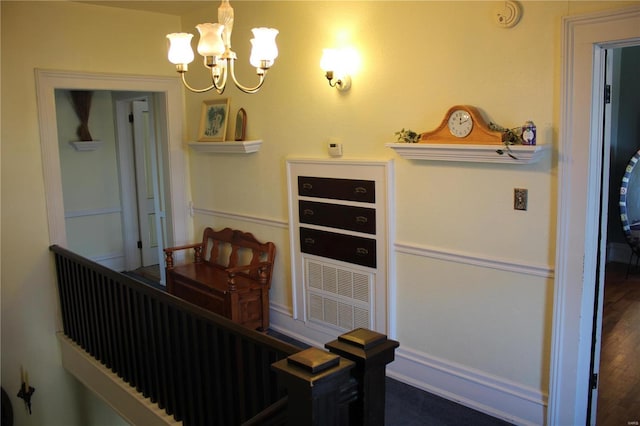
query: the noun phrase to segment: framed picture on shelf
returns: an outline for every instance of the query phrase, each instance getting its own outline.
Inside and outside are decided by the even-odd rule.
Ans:
[[[225,141],[229,110],[229,98],[219,98],[221,99],[203,101],[202,112],[200,124],[198,141],[211,142],[216,142]]]
[[[237,113],[236,117],[235,130],[235,141],[244,141],[245,137],[247,117],[246,112],[243,108],[240,108]]]

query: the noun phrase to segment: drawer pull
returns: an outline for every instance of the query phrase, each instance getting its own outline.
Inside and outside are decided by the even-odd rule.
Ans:
[[[356,248],[356,254],[360,256],[365,256],[369,254],[369,251],[365,248],[363,248],[359,247],[361,248]]]
[[[308,216],[312,216],[314,215],[314,211],[311,209],[304,209],[303,211],[303,215]]]
[[[364,224],[368,223],[368,218],[364,216],[356,216],[355,219],[356,223],[360,224]]]
[[[311,190],[313,187],[314,186],[310,183],[303,183],[302,188],[303,186],[303,189],[307,190]]]
[[[367,189],[364,187],[356,187],[354,190],[355,193],[358,194],[365,194],[367,193]]]
[[[304,243],[310,245],[314,245],[315,243],[315,239],[310,237],[307,237],[304,239]]]

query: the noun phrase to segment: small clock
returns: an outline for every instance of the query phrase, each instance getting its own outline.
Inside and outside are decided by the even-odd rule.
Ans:
[[[452,112],[449,117],[448,122],[448,126],[449,130],[453,136],[460,138],[464,138],[470,134],[474,124],[473,119],[470,113],[463,109],[459,109]]]
[[[441,123],[436,129],[422,133],[420,139],[419,143],[472,144],[491,144],[502,145],[502,132],[490,130],[489,126],[478,109],[469,105],[455,105],[450,108],[444,116]]]

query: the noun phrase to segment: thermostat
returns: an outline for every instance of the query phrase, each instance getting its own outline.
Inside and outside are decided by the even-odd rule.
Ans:
[[[329,142],[328,147],[329,155],[333,157],[341,157],[343,154],[343,147],[341,143],[331,142]]]

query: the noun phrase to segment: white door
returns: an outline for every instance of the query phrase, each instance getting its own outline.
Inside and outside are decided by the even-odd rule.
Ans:
[[[162,223],[164,215],[160,207],[160,198],[158,172],[158,159],[154,134],[147,101],[132,101],[135,170],[140,241],[140,247],[142,255],[142,266],[158,265],[162,259],[163,240]]]
[[[119,93],[116,105],[118,144],[118,153],[121,183],[126,270],[134,270],[140,267],[158,265],[160,274],[160,283],[165,284],[163,253],[166,238],[166,221],[164,192],[161,178],[163,167],[161,151],[157,145],[153,112],[151,108],[151,94],[135,96],[131,93]]]

